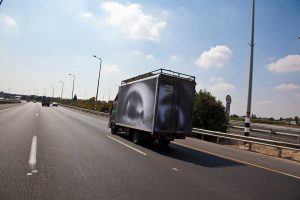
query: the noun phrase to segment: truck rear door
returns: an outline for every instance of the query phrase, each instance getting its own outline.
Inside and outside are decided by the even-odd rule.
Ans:
[[[159,83],[158,92],[158,98],[157,105],[156,118],[155,131],[160,132],[164,132],[175,133],[177,132],[177,128],[179,107],[179,101],[180,91],[178,85],[178,84],[175,80],[169,79],[161,79]]]

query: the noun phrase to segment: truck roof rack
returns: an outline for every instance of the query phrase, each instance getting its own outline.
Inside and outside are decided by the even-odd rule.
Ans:
[[[177,72],[160,68],[162,69],[160,69],[153,71],[140,75],[122,81],[121,84],[125,84],[138,80],[146,78],[157,75],[157,74],[161,74],[165,75],[182,79],[190,81],[195,81],[195,76],[193,76]]]

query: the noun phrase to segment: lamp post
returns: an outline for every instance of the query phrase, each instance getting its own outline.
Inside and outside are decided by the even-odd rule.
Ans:
[[[254,18],[255,4],[255,0],[252,0],[252,12],[251,31],[251,39],[250,48],[251,46],[250,53],[250,57],[249,74],[248,91],[247,108],[245,120],[245,125],[244,134],[245,136],[249,136],[250,134],[250,119],[251,109],[252,91],[252,85],[253,67],[253,59],[254,41]]]
[[[102,89],[103,93],[103,102],[104,102],[105,90],[106,89]]]
[[[108,103],[110,100],[111,88],[110,86],[109,90],[109,94]]]
[[[36,87],[34,90],[36,95],[37,97],[39,92],[39,91]]]
[[[74,97],[73,95],[74,93],[74,89],[75,75],[74,74],[70,74],[68,75],[73,76],[73,82],[72,95],[72,99],[71,97],[72,101]]]
[[[61,96],[61,100],[62,98],[63,92],[64,82],[62,81],[58,81],[61,83],[62,83]]]
[[[42,96],[46,96],[46,87],[42,87],[44,88],[44,95]]]
[[[51,85],[52,89],[52,99],[54,96],[54,92],[55,88],[54,85]]]
[[[98,57],[95,55],[92,56],[96,58],[99,60],[100,60],[99,75],[98,76],[97,89],[96,93],[95,102],[97,102],[98,96],[99,83],[100,79],[101,67],[102,59]]]

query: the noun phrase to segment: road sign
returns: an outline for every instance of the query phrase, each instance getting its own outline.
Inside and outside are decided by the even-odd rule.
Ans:
[[[226,102],[229,104],[231,104],[232,100],[230,95],[227,95],[226,98]]]

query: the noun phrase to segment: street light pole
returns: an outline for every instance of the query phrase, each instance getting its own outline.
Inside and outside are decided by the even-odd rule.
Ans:
[[[100,79],[101,67],[102,59],[98,57],[95,55],[92,56],[100,60],[99,75],[98,76],[97,89],[96,93],[95,102],[97,102],[98,96],[99,83]]]
[[[54,95],[54,89],[55,89],[54,85],[51,85],[53,91],[52,92],[52,99]]]
[[[62,81],[58,81],[61,83],[62,83],[61,96],[61,100],[62,98],[63,92],[64,82]]]
[[[74,89],[75,75],[74,74],[70,74],[68,75],[73,76],[73,82],[72,95],[72,99],[71,97],[72,101],[74,97],[73,95],[74,93]]]
[[[108,103],[110,100],[111,88],[110,86],[109,91],[109,96]]]
[[[44,88],[44,95],[42,96],[46,96],[46,87],[42,87]]]
[[[251,31],[250,56],[249,75],[248,91],[247,108],[245,120],[245,125],[244,134],[245,136],[249,136],[250,134],[250,119],[251,109],[252,91],[252,86],[253,68],[253,60],[254,42],[254,20],[255,4],[255,0],[252,0],[252,18],[251,27]]]
[[[104,88],[103,91],[103,102],[104,102],[105,90]]]

